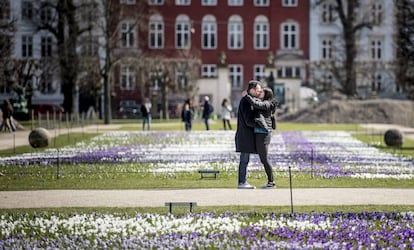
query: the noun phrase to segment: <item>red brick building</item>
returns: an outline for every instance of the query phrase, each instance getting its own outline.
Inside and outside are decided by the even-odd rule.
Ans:
[[[215,106],[219,105],[223,96],[231,99],[233,106],[237,105],[240,93],[251,79],[267,79],[272,71],[274,79],[276,95],[283,95],[283,100],[290,97],[285,91],[292,91],[291,98],[295,99],[294,92],[306,79],[306,63],[309,52],[309,1],[305,0],[148,0],[145,12],[145,21],[141,21],[137,29],[133,31],[138,37],[137,41],[130,44],[130,49],[139,51],[146,55],[160,55],[166,57],[179,58],[185,51],[200,59],[197,84],[200,98],[204,95],[210,95],[214,101]],[[135,88],[129,90],[122,87],[127,76],[115,77],[116,102],[120,102],[132,99],[139,103],[144,96],[148,96],[153,90],[151,84],[139,87],[142,83],[139,76],[135,75]],[[138,5],[139,0],[120,0],[121,5],[128,10],[124,12],[127,19],[128,12]],[[230,84],[230,93],[226,93],[225,86],[222,92],[220,86],[225,84],[226,78]],[[125,74],[125,69],[117,68],[120,75]],[[217,83],[214,88],[209,87],[216,78]],[[170,94],[169,99],[180,97]],[[174,82],[181,79],[175,75]],[[226,75],[220,78],[219,74]],[[124,42],[128,43],[127,37]]]

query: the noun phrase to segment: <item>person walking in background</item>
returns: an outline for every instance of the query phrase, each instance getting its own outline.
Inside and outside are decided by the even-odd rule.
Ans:
[[[210,130],[209,121],[210,117],[214,110],[213,106],[209,103],[209,97],[207,96],[204,97],[204,101],[202,117],[204,120],[205,125],[206,129],[206,130]]]
[[[258,125],[256,125],[254,119],[254,113],[248,100],[247,94],[256,97],[260,96],[262,89],[260,82],[255,80],[251,80],[248,85],[248,87],[245,95],[241,98],[238,109],[237,124],[235,139],[236,152],[240,152],[240,158],[238,170],[238,189],[254,189],[255,187],[247,182],[247,168],[250,158],[250,153],[257,153],[255,140],[254,127]]]
[[[185,131],[191,131],[192,127],[193,112],[192,111],[190,107],[190,103],[188,102],[186,102],[183,107],[182,116],[182,121],[184,122],[185,126]]]
[[[260,99],[248,95],[247,99],[251,105],[254,109],[254,119],[256,124],[254,130],[256,145],[256,149],[262,163],[264,167],[268,180],[266,184],[261,187],[267,189],[276,187],[274,180],[273,173],[273,169],[268,159],[268,147],[270,143],[272,131],[276,127],[273,127],[272,117],[276,110],[277,103],[273,96],[273,91],[269,88],[265,87],[260,95]]]
[[[224,130],[227,130],[227,126],[229,130],[232,130],[231,123],[230,124],[231,114],[232,108],[230,104],[229,104],[227,99],[223,99],[221,107],[221,118],[223,122],[223,126]]]
[[[15,127],[12,120],[13,111],[13,107],[10,101],[8,100],[4,100],[2,107],[1,105],[2,117],[3,121],[0,127],[0,131],[7,131],[11,132],[15,131]]]
[[[141,106],[141,111],[143,120],[142,123],[142,130],[145,130],[145,125],[147,125],[147,130],[151,130],[151,121],[152,123],[151,111],[152,105],[150,100],[148,99],[150,98],[146,98],[145,97],[144,102]]]

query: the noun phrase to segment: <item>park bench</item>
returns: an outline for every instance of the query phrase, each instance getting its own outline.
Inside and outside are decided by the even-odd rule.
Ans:
[[[201,178],[205,178],[209,177],[213,178],[214,175],[214,178],[217,178],[217,175],[221,172],[218,170],[200,170],[197,172],[201,174]]]
[[[169,212],[172,213],[172,208],[178,206],[188,206],[190,210],[190,212],[192,212],[192,208],[195,206],[197,206],[197,203],[195,202],[165,202],[165,206],[168,206],[169,208]]]

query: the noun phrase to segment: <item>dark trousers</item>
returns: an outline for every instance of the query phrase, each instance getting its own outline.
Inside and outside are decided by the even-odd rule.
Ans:
[[[265,171],[268,179],[268,182],[273,182],[274,180],[273,176],[273,172],[271,164],[269,163],[268,156],[268,146],[270,142],[271,134],[272,133],[267,134],[261,133],[257,133],[255,134],[256,140],[256,149],[261,161],[264,166]]]
[[[224,130],[227,130],[227,126],[229,130],[232,130],[231,123],[230,125],[230,120],[228,119],[222,119],[223,123]]]

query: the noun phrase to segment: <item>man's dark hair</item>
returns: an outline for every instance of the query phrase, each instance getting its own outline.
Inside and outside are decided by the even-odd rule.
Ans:
[[[257,87],[257,85],[259,85],[262,83],[256,80],[251,80],[250,82],[249,80],[247,91],[248,93],[250,89],[253,89]]]

